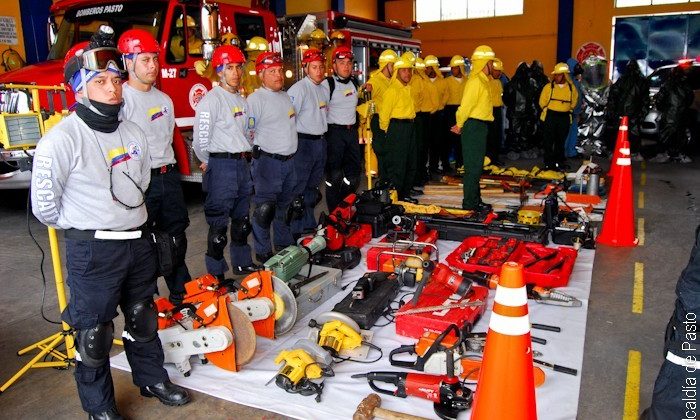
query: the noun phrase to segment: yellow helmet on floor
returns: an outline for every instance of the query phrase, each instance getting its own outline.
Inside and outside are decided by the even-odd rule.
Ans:
[[[463,66],[464,64],[464,59],[463,57],[459,55],[456,55],[452,57],[450,61],[450,67],[454,67]]]
[[[493,60],[493,68],[494,70],[503,71],[503,64],[501,60],[497,58]]]
[[[269,50],[269,44],[266,39],[259,36],[253,36],[248,42],[247,46],[245,47],[245,51],[265,51]]]
[[[551,74],[555,75],[558,74],[566,74],[570,73],[570,69],[566,63],[560,62],[555,65],[554,69]]]

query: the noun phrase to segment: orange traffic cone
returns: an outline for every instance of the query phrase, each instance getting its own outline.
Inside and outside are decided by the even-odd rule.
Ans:
[[[623,140],[620,150],[620,156],[615,163],[618,167],[614,176],[603,220],[601,232],[595,240],[599,243],[612,246],[627,247],[636,246],[638,241],[634,234],[634,220],[633,197],[631,162],[629,144],[628,140]]]
[[[617,167],[616,161],[620,156],[620,149],[622,146],[622,141],[628,139],[628,116],[622,116],[619,127],[616,141],[613,153],[613,157],[611,161],[611,165],[609,170],[607,174],[608,177],[614,177]]]
[[[478,383],[471,415],[471,420],[520,420],[537,418],[529,317],[528,313],[527,296],[522,265],[514,262],[507,262],[502,267],[501,276],[496,291]]]

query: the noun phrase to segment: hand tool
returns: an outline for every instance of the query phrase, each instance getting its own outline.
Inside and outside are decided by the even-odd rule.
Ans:
[[[390,420],[430,420],[426,418],[380,408],[381,403],[381,399],[378,394],[372,393],[361,401],[353,415],[353,420],[371,420],[375,418]]]
[[[312,341],[307,339],[299,339],[291,349],[281,351],[274,360],[276,364],[284,362],[277,375],[270,380],[266,385],[274,380],[277,386],[289,393],[297,393],[304,396],[315,395],[316,402],[320,402],[324,383],[323,378],[335,375],[331,367],[333,360],[329,352],[322,348]]]
[[[527,290],[528,298],[534,300],[539,303],[558,306],[573,307],[581,307],[583,302],[565,293],[549,288],[545,288],[532,285],[527,285]]]

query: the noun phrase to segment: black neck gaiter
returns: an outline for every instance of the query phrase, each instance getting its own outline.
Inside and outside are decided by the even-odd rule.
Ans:
[[[76,108],[76,113],[88,126],[94,130],[106,133],[111,133],[117,130],[120,122],[118,118],[120,110],[123,105],[123,102],[115,105],[102,103],[92,100],[90,100],[91,105],[103,115],[99,115],[78,101]]]

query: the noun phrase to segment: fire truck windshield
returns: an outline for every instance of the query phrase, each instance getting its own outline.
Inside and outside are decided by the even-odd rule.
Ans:
[[[150,31],[158,40],[162,29],[162,20],[165,15],[167,3],[160,1],[151,1],[104,3],[86,2],[82,5],[66,10],[58,31],[56,41],[52,46],[49,53],[49,59],[62,59],[73,44],[89,40],[93,33],[97,31],[100,26],[106,24],[112,26],[115,31],[115,38],[128,29],[136,28]]]

